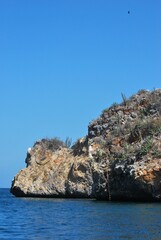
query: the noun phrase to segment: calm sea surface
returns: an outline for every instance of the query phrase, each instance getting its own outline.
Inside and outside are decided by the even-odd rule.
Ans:
[[[138,240],[148,239],[161,240],[161,203],[132,203],[104,202],[93,200],[87,200],[43,199],[16,198],[9,193],[9,189],[0,189],[0,240],[7,239],[43,240],[47,239],[80,240],[103,240],[108,239],[112,240],[123,239],[133,239]]]

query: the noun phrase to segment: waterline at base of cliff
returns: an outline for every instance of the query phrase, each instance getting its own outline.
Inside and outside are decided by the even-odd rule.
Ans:
[[[143,89],[128,99],[124,96],[121,104],[114,104],[109,108],[104,110],[100,116],[89,124],[88,129],[88,134],[84,137],[80,139],[69,149],[63,142],[56,138],[50,139],[43,139],[35,143],[33,147],[28,149],[26,160],[27,167],[20,171],[14,178],[10,191],[17,197],[41,197],[64,198],[93,198],[103,200],[112,201],[116,200],[121,201],[161,201],[161,89],[157,89],[151,92]]]

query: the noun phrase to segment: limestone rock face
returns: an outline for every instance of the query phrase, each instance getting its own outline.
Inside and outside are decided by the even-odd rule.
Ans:
[[[26,161],[27,167],[19,172],[15,177],[12,185],[11,192],[17,196],[56,197],[89,197],[92,193],[91,185],[92,185],[90,162],[86,158],[78,157],[80,156],[74,157],[72,151],[64,147],[59,148],[55,151],[51,151],[50,149],[46,149],[41,141],[35,144],[33,148],[28,151]]]
[[[122,94],[123,102],[120,104],[114,104],[103,112],[98,118],[90,123],[88,127],[88,134],[84,138],[80,139],[73,145],[71,149],[66,148],[65,144],[58,140],[50,140],[44,139],[35,143],[33,147],[28,149],[26,160],[27,167],[19,172],[15,177],[12,183],[11,191],[15,196],[40,197],[52,197],[93,198],[107,200],[161,201],[161,89],[157,89],[152,92],[143,90],[140,91],[135,95],[128,99]]]

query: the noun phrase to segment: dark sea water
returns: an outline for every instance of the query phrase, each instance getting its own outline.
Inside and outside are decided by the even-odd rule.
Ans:
[[[70,240],[74,239],[89,240],[103,240],[108,239],[112,240],[123,239],[130,239],[141,240],[145,239],[154,240],[161,240],[161,203],[133,203],[103,202],[94,200],[50,199],[42,199],[16,198],[9,193],[9,189],[0,189],[0,240],[5,239],[29,239],[36,240],[55,239]]]

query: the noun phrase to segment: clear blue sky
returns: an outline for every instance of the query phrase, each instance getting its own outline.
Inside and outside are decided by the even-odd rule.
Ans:
[[[25,167],[25,160],[27,148],[33,145],[36,140],[46,137],[51,138],[56,136],[63,140],[68,136],[75,140],[87,134],[87,127],[89,122],[98,117],[103,110],[115,102],[121,102],[121,91],[128,97],[141,89],[161,88],[161,0],[155,0],[58,0],[0,0],[0,7],[0,133],[0,187],[10,187],[12,179],[18,171]]]

